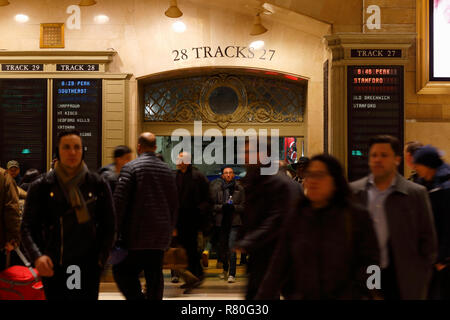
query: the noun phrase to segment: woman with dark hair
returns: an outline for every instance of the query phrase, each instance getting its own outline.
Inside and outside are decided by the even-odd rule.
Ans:
[[[352,194],[339,162],[332,156],[321,154],[313,157],[305,168],[304,192],[306,197],[302,197],[297,205],[297,209],[284,219],[282,232],[273,258],[257,295],[257,299],[279,299],[281,293],[285,299],[299,300],[338,299],[366,299],[374,296],[367,286],[367,278],[372,275],[367,273],[368,266],[379,264],[379,253],[377,241],[370,217],[367,211],[355,205],[352,200]]]
[[[25,174],[20,183],[19,187],[26,191],[28,191],[29,187],[33,181],[35,181],[40,175],[40,174],[39,170],[35,169],[28,169]]]

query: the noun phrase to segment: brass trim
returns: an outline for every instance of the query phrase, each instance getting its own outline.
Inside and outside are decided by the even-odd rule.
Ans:
[[[64,23],[41,23],[40,26],[40,48],[64,48],[65,46],[64,31]],[[44,42],[44,38],[45,30],[43,30],[47,27],[58,27],[60,30],[60,34],[59,34],[61,41],[59,44],[47,44]]]
[[[417,39],[416,58],[416,88],[417,94],[450,94],[450,82],[446,81],[430,81],[430,58],[429,54],[430,50],[429,27],[430,9],[428,0],[416,0],[416,22],[418,35]]]

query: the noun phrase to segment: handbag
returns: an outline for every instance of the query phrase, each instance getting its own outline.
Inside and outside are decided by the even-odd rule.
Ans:
[[[163,269],[173,269],[171,270],[186,269],[188,266],[188,257],[185,249],[181,247],[172,247],[165,251],[163,261]]]

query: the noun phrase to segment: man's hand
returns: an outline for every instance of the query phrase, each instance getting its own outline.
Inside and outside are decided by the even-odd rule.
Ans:
[[[10,241],[6,243],[4,248],[6,248],[4,249],[8,252],[12,252],[10,251],[14,250],[15,246],[15,242],[14,241]]]
[[[54,274],[52,261],[50,257],[46,255],[43,255],[35,260],[35,266],[40,276],[47,277],[52,277]]]

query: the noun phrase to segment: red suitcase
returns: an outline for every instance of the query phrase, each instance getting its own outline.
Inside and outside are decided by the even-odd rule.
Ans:
[[[37,271],[31,267],[31,265],[23,255],[19,248],[14,249],[25,265],[26,266],[13,266],[6,269],[0,273],[0,300],[45,300],[45,296],[42,283],[39,278]]]

